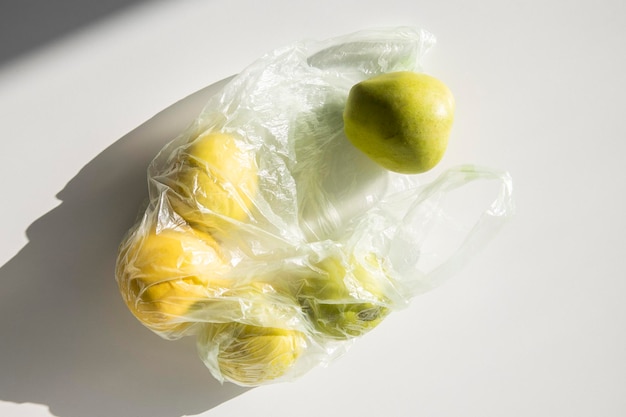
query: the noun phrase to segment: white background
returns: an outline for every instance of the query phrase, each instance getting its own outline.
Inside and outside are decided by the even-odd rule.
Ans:
[[[533,416],[626,416],[626,184],[625,180],[626,4],[620,0],[437,1],[369,0],[347,1],[180,1],[148,2],[129,7],[0,62],[0,180],[0,416],[116,417],[241,416]],[[116,247],[145,194],[145,167],[157,150],[193,119],[211,90],[202,89],[235,74],[268,50],[302,39],[323,39],[371,27],[415,25],[435,33],[438,43],[425,60],[425,70],[445,81],[456,95],[457,115],[449,151],[437,170],[468,161],[509,171],[514,178],[517,214],[488,247],[451,281],[414,301],[410,307],[394,314],[328,368],[318,368],[295,382],[250,389],[216,383],[197,358],[192,341],[164,342],[146,330],[129,314],[119,296],[113,274]]]

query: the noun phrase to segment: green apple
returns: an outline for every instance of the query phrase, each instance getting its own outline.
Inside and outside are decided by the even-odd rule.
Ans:
[[[296,296],[303,310],[309,318],[315,330],[325,337],[337,340],[343,340],[360,336],[366,333],[378,325],[389,314],[389,307],[380,282],[380,276],[374,276],[365,266],[353,261],[347,263],[335,257],[330,257],[314,265],[315,273],[310,275],[299,281]],[[373,254],[368,261],[368,267],[378,269],[380,265]]]
[[[373,160],[388,170],[406,174],[422,173],[430,170],[440,162],[446,150],[454,116],[455,103],[452,93],[443,82],[429,75],[407,71],[401,71],[378,75],[354,85],[350,90],[344,112],[344,132],[349,141]]]
[[[305,334],[299,331],[280,328],[256,326],[237,322],[211,323],[205,325],[199,335],[197,340],[199,353],[201,358],[218,379],[225,379],[243,386],[256,386],[276,379],[282,376],[293,367],[296,361],[306,347]]]

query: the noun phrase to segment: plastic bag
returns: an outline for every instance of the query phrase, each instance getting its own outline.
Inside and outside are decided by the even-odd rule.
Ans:
[[[376,74],[400,70],[420,71],[422,57],[434,43],[434,37],[425,31],[405,27],[361,32],[322,42],[302,42],[275,50],[261,58],[230,81],[219,93],[211,98],[195,122],[156,155],[148,170],[149,204],[120,246],[115,276],[129,309],[145,326],[166,339],[196,336],[200,358],[218,380],[249,386],[294,379],[315,366],[326,364],[347,350],[351,342],[377,325],[389,314],[405,306],[415,295],[432,288],[458,270],[497,230],[512,212],[512,183],[508,174],[469,165],[450,169],[433,182],[422,184],[421,176],[396,174],[382,169],[349,144],[343,133],[342,112],[351,86]],[[471,184],[491,184],[494,189],[476,191]]]

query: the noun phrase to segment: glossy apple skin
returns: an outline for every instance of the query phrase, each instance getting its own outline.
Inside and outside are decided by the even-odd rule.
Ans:
[[[446,151],[454,119],[455,101],[450,89],[441,81],[429,75],[406,71],[381,74],[356,84],[351,88],[343,114],[345,135],[351,143],[380,165],[391,171],[407,174],[414,174],[427,172],[438,164]]]

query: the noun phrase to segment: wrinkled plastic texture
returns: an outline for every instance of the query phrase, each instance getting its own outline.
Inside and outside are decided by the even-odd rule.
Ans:
[[[297,378],[315,366],[324,365],[345,352],[353,341],[378,325],[384,318],[451,276],[487,242],[512,213],[512,182],[507,173],[469,165],[444,170],[436,180],[424,184],[421,176],[396,174],[382,169],[349,144],[343,133],[342,112],[351,86],[376,74],[400,70],[421,71],[422,57],[434,43],[433,35],[410,27],[359,32],[323,42],[300,42],[268,53],[228,82],[219,93],[212,97],[194,123],[155,157],[148,170],[149,200],[146,210],[121,243],[115,275],[129,310],[147,327],[166,339],[196,336],[200,358],[218,380],[251,386]]]

